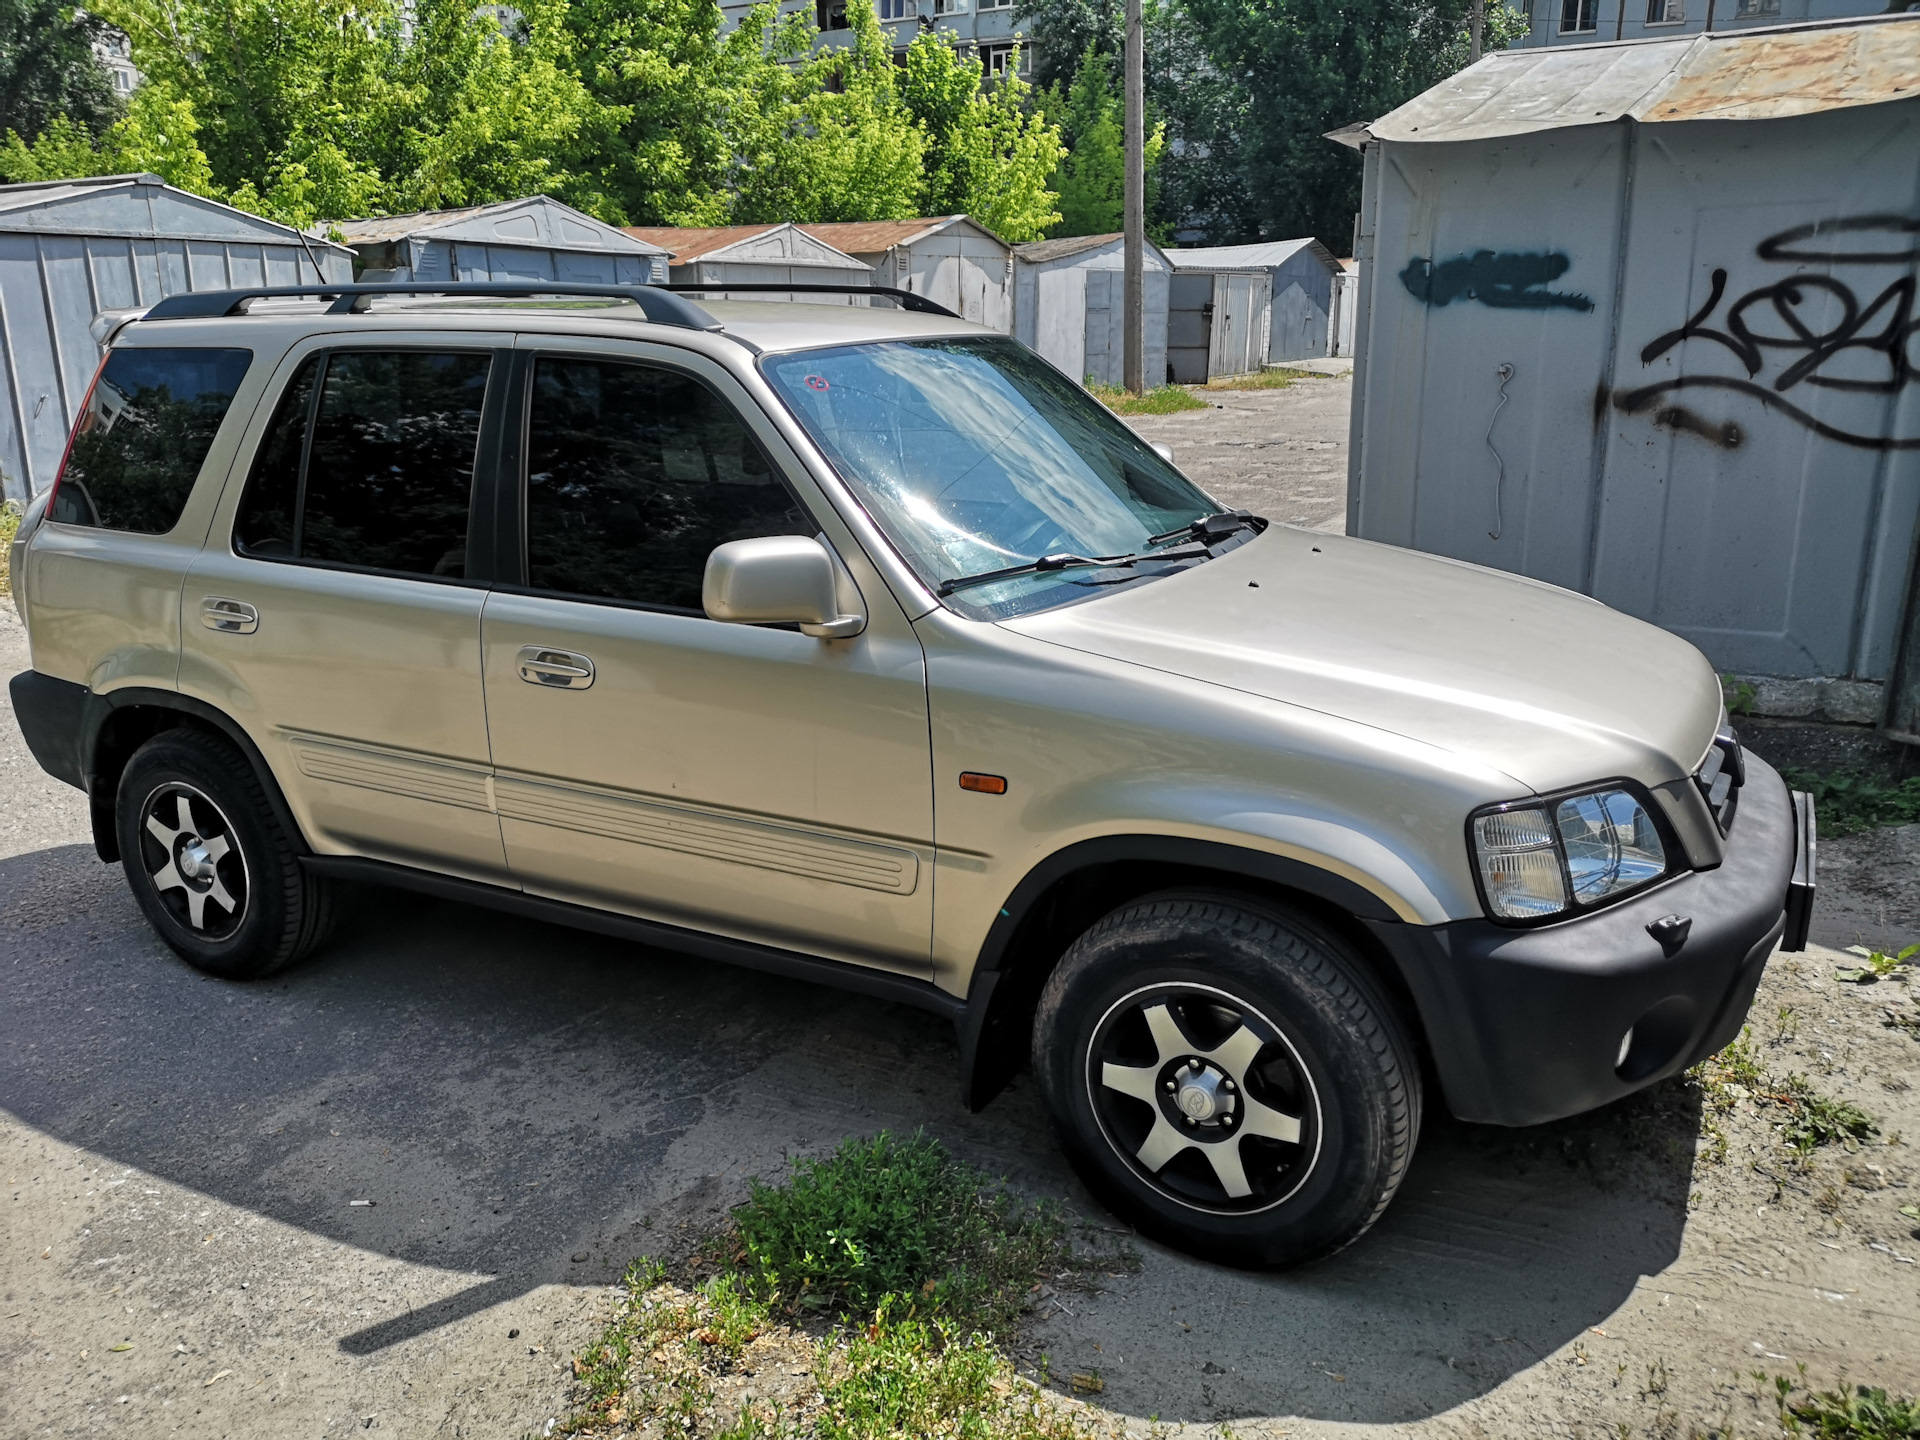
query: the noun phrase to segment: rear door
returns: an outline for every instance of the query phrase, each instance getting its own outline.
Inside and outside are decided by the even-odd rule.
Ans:
[[[399,335],[344,343],[313,340],[294,350],[278,369],[272,401],[256,415],[245,486],[232,486],[181,595],[181,688],[237,718],[265,753],[314,847],[498,881],[507,868],[489,793],[489,760],[478,638],[486,583],[471,573],[466,550],[476,466],[484,432],[497,424],[489,387],[512,340],[505,337]]]
[[[523,464],[517,492],[524,584],[495,588],[484,622],[486,687],[498,808],[512,872],[527,891],[917,975],[929,972],[932,879],[930,753],[923,653],[908,621],[816,493],[742,389],[717,365],[681,351],[584,342],[522,355]],[[869,620],[864,634],[847,640],[816,640],[788,627],[729,624],[706,619],[699,596],[708,553],[730,539],[825,532],[843,557]]]

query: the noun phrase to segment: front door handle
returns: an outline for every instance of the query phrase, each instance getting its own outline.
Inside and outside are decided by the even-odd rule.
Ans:
[[[582,654],[541,646],[525,646],[518,652],[517,661],[520,678],[527,683],[557,688],[586,689],[592,685],[595,674],[594,661]]]
[[[228,598],[209,596],[202,601],[202,623],[208,628],[222,633],[251,634],[257,632],[259,619],[256,607],[245,602]]]

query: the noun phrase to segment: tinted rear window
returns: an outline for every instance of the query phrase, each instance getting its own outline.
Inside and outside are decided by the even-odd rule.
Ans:
[[[242,553],[261,558],[292,559],[445,578],[464,578],[470,501],[481,411],[491,363],[486,354],[407,352],[339,352],[309,360],[290,383],[265,439],[236,522],[235,543]]]
[[[111,352],[78,424],[52,509],[52,519],[69,524],[151,534],[169,532],[179,520],[203,462],[253,355],[248,349],[138,348]]]

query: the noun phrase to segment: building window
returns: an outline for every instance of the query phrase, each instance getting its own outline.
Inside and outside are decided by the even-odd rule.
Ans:
[[[1597,0],[1563,0],[1559,30],[1561,34],[1589,33],[1597,30]]]
[[[1679,24],[1684,22],[1684,0],[1649,0],[1646,24],[1651,25]]]
[[[1780,0],[1739,0],[1735,18],[1745,19],[1749,18],[1778,17],[1781,12]]]
[[[883,21],[898,21],[910,18],[912,13],[909,8],[909,0],[876,0],[876,9],[878,18]]]
[[[846,30],[850,25],[847,14],[845,0],[816,0],[816,24],[821,31]]]
[[[982,11],[1012,7],[1013,0],[979,0],[978,8]]]
[[[984,75],[989,78],[1001,77],[1010,72],[1015,51],[1015,46],[1004,44],[980,45],[979,50]]]
[[[960,15],[968,13],[970,8],[970,0],[934,0],[934,12],[936,16],[943,16]]]

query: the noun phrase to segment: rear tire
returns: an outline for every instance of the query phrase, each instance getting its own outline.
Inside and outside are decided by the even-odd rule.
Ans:
[[[227,741],[194,729],[173,729],[154,737],[136,752],[121,775],[116,802],[116,834],[130,888],[152,926],[176,953],[200,970],[228,979],[252,979],[268,975],[311,951],[325,938],[333,914],[331,886],[302,868],[295,843],[278,822],[254,768]]]
[[[1403,1179],[1417,1139],[1422,1103],[1420,1073],[1404,1028],[1349,947],[1334,934],[1295,912],[1229,895],[1200,892],[1150,897],[1106,916],[1075,941],[1047,982],[1034,1020],[1034,1065],[1046,1103],[1075,1168],[1096,1195],[1146,1233],[1206,1258],[1243,1266],[1284,1266],[1323,1257],[1353,1242],[1379,1218]]]

